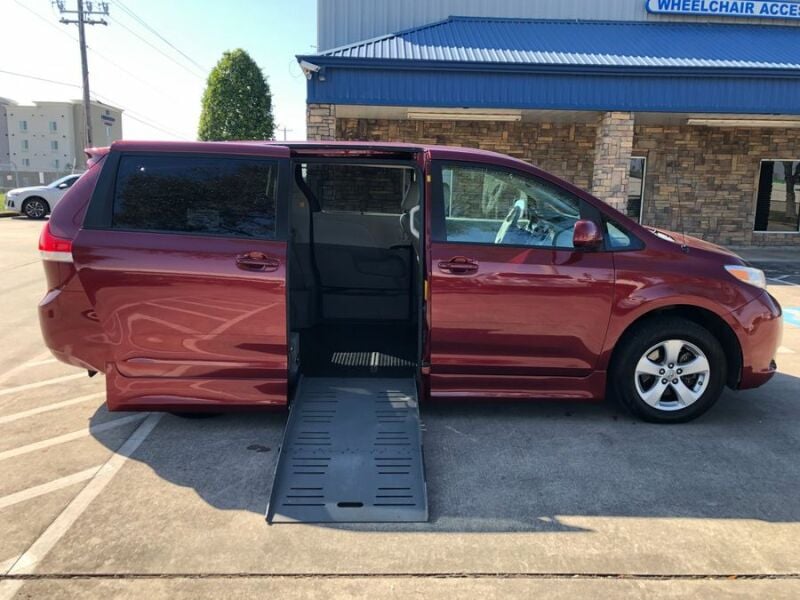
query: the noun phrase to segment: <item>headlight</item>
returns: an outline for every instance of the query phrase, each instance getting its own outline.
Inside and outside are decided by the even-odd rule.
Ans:
[[[762,289],[766,289],[766,278],[764,272],[761,270],[756,268],[739,265],[726,265],[725,268],[729,273],[739,280],[759,288]]]

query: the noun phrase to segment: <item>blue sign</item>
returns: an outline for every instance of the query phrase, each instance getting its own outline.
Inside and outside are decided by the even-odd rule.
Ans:
[[[800,2],[787,0],[647,0],[646,9],[652,13],[688,15],[698,15],[732,17],[780,18],[785,19],[800,19]]]

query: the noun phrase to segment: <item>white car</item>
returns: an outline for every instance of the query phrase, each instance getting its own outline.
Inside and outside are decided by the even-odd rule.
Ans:
[[[72,174],[61,178],[45,186],[36,186],[12,189],[6,195],[5,210],[23,214],[32,219],[41,219],[50,213],[66,192],[79,178],[81,174]]]

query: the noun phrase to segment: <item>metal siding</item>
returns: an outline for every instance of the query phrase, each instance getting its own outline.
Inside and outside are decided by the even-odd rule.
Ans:
[[[750,23],[769,26],[782,24],[800,26],[797,21],[785,20],[741,19],[648,14],[645,8],[645,0],[401,0],[317,0],[318,47],[320,51],[420,26],[442,20],[452,15],[464,16],[583,20],[647,21],[663,22],[668,21],[689,22]]]
[[[800,114],[800,79],[772,78],[623,76],[554,74],[536,74],[506,72],[371,70],[338,68],[329,70],[325,81],[320,82],[315,76],[308,84],[308,103],[322,103],[389,106],[596,110],[757,114]]]
[[[750,25],[722,25],[686,23],[576,22],[454,17],[444,22],[332,50],[322,55],[343,58],[549,65],[669,67],[763,68],[800,69],[800,32],[793,28],[769,28]]]

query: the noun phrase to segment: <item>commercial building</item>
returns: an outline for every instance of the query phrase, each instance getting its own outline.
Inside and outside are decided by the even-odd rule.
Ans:
[[[313,139],[374,139],[464,145],[499,151],[527,160],[586,189],[644,223],[696,235],[715,242],[736,245],[800,245],[797,195],[800,179],[800,2],[752,0],[448,0],[319,0],[318,5],[318,54],[297,57],[308,78],[308,138]]]
[[[20,104],[8,99],[0,98],[0,188],[7,188],[48,183],[65,174],[83,170],[86,164],[85,147],[85,118],[81,101],[55,102],[38,101],[28,105]],[[93,101],[91,108],[93,139],[94,145],[103,146],[122,138],[121,109]]]

